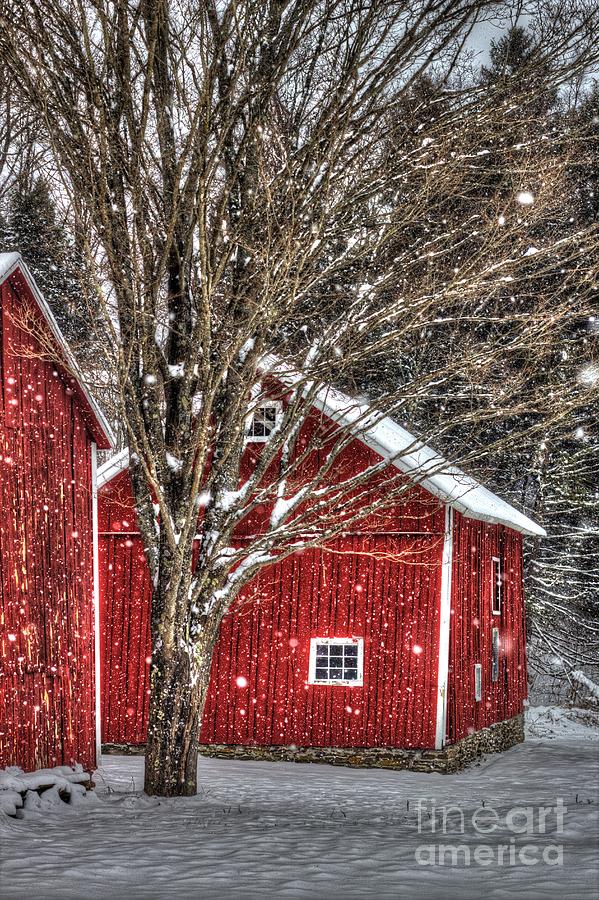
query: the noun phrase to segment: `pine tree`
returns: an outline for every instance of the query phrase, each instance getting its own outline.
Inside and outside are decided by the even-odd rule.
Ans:
[[[84,358],[92,358],[97,337],[97,323],[93,311],[91,284],[86,274],[84,259],[66,225],[58,220],[57,209],[45,178],[38,177],[31,181],[25,178],[9,193],[4,216],[0,218],[0,250],[20,252],[31,270],[68,341],[77,347],[78,354]]]
[[[415,240],[429,240],[431,248],[443,233],[470,219],[474,222],[471,242],[461,242],[454,253],[422,258],[421,281],[432,290],[452,278],[478,249],[476,219],[515,194],[522,171],[541,181],[545,162],[551,164],[543,149],[545,134],[564,136],[551,151],[571,154],[570,174],[554,204],[534,227],[523,228],[523,238],[531,248],[530,262],[521,281],[513,280],[496,296],[464,308],[464,322],[443,323],[443,309],[439,309],[438,321],[375,368],[370,360],[354,375],[356,383],[370,395],[392,389],[393,383],[414,383],[413,403],[405,405],[406,424],[417,433],[438,434],[437,445],[450,459],[457,448],[498,447],[478,473],[476,459],[470,467],[482,480],[546,526],[549,535],[542,542],[528,542],[526,568],[529,634],[533,648],[531,669],[542,683],[548,672],[557,677],[556,692],[586,699],[570,673],[581,668],[596,680],[599,633],[599,481],[596,399],[590,377],[596,372],[599,337],[599,316],[569,321],[551,343],[539,348],[532,369],[530,359],[509,355],[510,331],[505,331],[506,357],[489,370],[481,369],[475,384],[467,375],[439,382],[438,391],[419,394],[418,386],[446,354],[467,355],[468,346],[483,354],[487,340],[496,341],[502,309],[514,302],[524,312],[541,297],[550,298],[567,274],[560,261],[537,263],[535,249],[549,242],[556,229],[565,235],[596,220],[599,209],[599,89],[594,86],[573,111],[565,110],[556,90],[545,90],[536,68],[534,39],[525,29],[515,28],[490,47],[490,66],[481,71],[482,101],[505,106],[501,131],[491,137],[483,154],[476,135],[469,150],[467,133],[456,139],[456,151],[472,158],[472,180],[461,180],[459,194],[443,194],[438,184],[431,187],[428,204],[417,221],[401,228],[389,256],[400,255]],[[389,137],[398,153],[415,153],[422,145],[434,147],[436,123],[451,104],[451,93],[428,77],[418,80],[399,111]],[[544,429],[543,414],[534,410],[534,397],[544,393],[559,405],[567,392],[571,411],[563,421]],[[414,182],[399,187],[395,200],[399,218]],[[517,409],[523,407],[517,416],[504,417],[505,406]],[[533,426],[538,428],[519,441],[518,434]],[[475,328],[469,323],[469,311],[479,317]],[[471,426],[466,425],[468,409],[473,411]]]

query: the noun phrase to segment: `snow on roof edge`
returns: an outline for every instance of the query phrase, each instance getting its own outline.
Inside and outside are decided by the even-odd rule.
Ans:
[[[97,485],[99,490],[102,487],[118,474],[128,468],[129,464],[129,448],[124,448],[98,467],[97,474]]]
[[[467,517],[493,524],[501,524],[529,536],[546,536],[545,529],[485,487],[422,442],[392,419],[368,404],[361,403],[333,387],[325,387],[318,392],[314,405],[335,422],[350,429],[356,437],[434,495]],[[267,355],[261,368],[290,386],[302,381],[303,376],[272,355]]]
[[[116,444],[112,429],[99,405],[88,389],[82,372],[47,302],[41,292],[32,274],[20,253],[15,251],[8,253],[0,253],[0,285],[18,269],[25,279],[32,293],[39,308],[47,322],[53,335],[64,354],[65,360],[75,377],[98,425],[111,448]]]
[[[466,517],[492,524],[501,524],[528,536],[546,536],[545,529],[445,459],[429,446],[424,444],[391,418],[366,404],[362,404],[332,387],[319,390],[314,406],[337,423],[346,427],[360,440],[439,499]],[[103,486],[129,465],[129,451],[125,448],[98,468],[98,488]],[[271,356],[266,358],[261,368],[290,386],[302,381],[302,375]]]
[[[17,252],[8,252],[4,253],[0,253],[0,283],[2,283],[12,272],[21,259],[21,255]]]

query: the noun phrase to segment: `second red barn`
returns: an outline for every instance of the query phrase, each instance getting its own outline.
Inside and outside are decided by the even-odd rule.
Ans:
[[[97,680],[97,542],[95,490],[96,450],[111,448],[110,427],[92,396],[48,306],[20,253],[0,253],[0,560],[0,766],[18,766],[26,770],[78,762],[91,772],[95,767],[99,731],[96,710],[100,692]]]
[[[312,428],[326,420],[356,433],[338,462],[344,472],[358,471],[383,458],[413,486],[392,508],[316,549],[302,550],[266,568],[245,588],[237,604],[223,620],[214,656],[201,736],[204,752],[244,757],[277,758],[453,771],[482,752],[504,749],[523,738],[522,712],[527,689],[522,560],[523,535],[543,535],[542,528],[426,447],[391,419],[374,415],[372,428],[354,427],[356,402],[329,388],[312,414]],[[126,452],[106,464],[99,472],[102,693],[102,738],[105,746],[145,744],[149,696],[151,589],[130,486]],[[258,409],[261,434],[249,427],[247,453],[259,452],[253,441],[266,439],[278,413],[275,405]],[[384,479],[372,484],[373,499],[385,490]]]

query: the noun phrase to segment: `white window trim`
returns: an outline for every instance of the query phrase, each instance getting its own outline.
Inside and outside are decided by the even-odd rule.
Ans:
[[[316,637],[310,639],[310,655],[309,664],[308,683],[316,685],[333,685],[355,687],[363,687],[363,661],[364,639],[355,637],[333,638]],[[337,645],[357,645],[358,649],[357,660],[357,678],[352,680],[342,679],[316,679],[316,648],[318,644]]]
[[[493,556],[491,560],[491,588],[492,614],[495,616],[501,616],[502,612],[503,598],[503,579],[502,562],[500,557]],[[496,575],[496,569],[495,564],[497,564],[497,578]],[[495,601],[498,600],[498,609]]]
[[[499,628],[494,627],[492,630],[492,681],[495,683],[499,681],[500,667],[501,644]],[[494,665],[494,651],[495,645],[497,648],[497,666]]]
[[[276,428],[280,422],[282,415],[282,403],[278,400],[266,400],[256,404],[246,418],[246,435],[245,440],[249,443],[265,443],[270,439],[271,435],[254,436],[249,434],[252,425],[255,412],[259,409],[267,407],[271,407],[275,408],[275,422],[273,428]]]
[[[98,504],[98,481],[97,444],[92,441],[91,446],[92,515],[92,548],[93,570],[93,595],[94,639],[94,671],[95,681],[94,688],[96,764],[98,768],[102,765],[101,740],[102,725],[101,720],[101,671],[100,648],[100,634],[99,545]]]
[[[435,749],[442,749],[446,742],[446,731],[448,700],[449,668],[449,652],[451,617],[452,572],[453,564],[453,509],[447,504],[445,510],[445,529],[442,554],[442,564],[440,598],[439,637],[436,720]]]
[[[474,665],[474,674],[475,678],[474,682],[475,690],[475,696],[474,698],[476,702],[480,702],[482,699],[482,664],[478,663]]]

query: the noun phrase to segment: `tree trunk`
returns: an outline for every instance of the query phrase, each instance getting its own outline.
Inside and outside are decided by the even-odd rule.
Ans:
[[[189,796],[197,794],[197,757],[202,714],[209,682],[211,658],[215,639],[204,638],[197,650],[203,645],[200,664],[193,663],[193,672],[186,648],[169,655],[159,651],[153,651],[149,719],[145,761],[145,776],[144,789],[147,794],[162,796]]]

